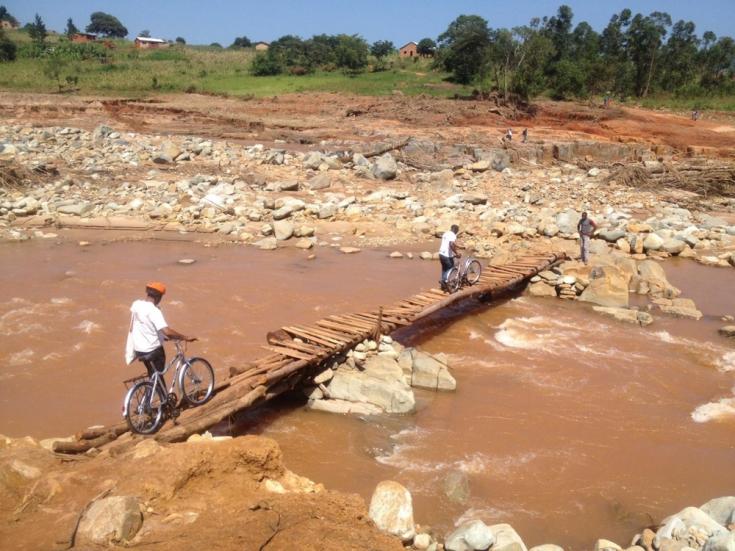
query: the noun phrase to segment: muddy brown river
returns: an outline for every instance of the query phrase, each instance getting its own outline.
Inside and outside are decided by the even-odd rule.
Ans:
[[[402,343],[449,355],[458,386],[456,393],[417,392],[418,412],[408,416],[371,418],[345,417],[304,410],[300,397],[285,397],[237,420],[236,431],[265,434],[279,441],[288,467],[333,489],[361,494],[367,501],[379,480],[395,479],[413,493],[416,520],[444,533],[467,517],[513,524],[529,546],[552,541],[569,549],[590,548],[599,536],[626,545],[634,532],[683,507],[735,492],[735,346],[715,333],[724,314],[735,314],[735,270],[706,268],[690,261],[665,263],[670,280],[696,301],[706,318],[698,322],[659,317],[645,330],[604,319],[584,305],[518,296],[488,305],[451,311],[396,336]],[[345,256],[332,249],[318,249],[316,260],[297,250],[263,252],[244,247],[195,245],[178,236],[167,240],[106,242],[87,233],[91,246],[45,240],[0,245],[0,434],[43,437],[70,434],[88,425],[118,422],[124,389],[121,381],[143,370],[139,365],[125,366],[123,356],[129,304],[141,295],[147,279],[165,280],[170,290],[162,305],[172,327],[201,337],[190,351],[210,359],[222,377],[229,367],[259,356],[266,332],[284,325],[311,321],[329,314],[379,306],[429,287],[438,279],[434,263],[415,260],[390,260],[384,250]],[[446,477],[457,472],[466,474],[471,494],[463,504],[450,501],[443,492]],[[196,258],[194,265],[178,265],[179,258]]]

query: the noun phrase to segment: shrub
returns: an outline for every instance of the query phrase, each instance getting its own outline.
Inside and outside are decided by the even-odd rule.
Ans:
[[[274,57],[266,53],[259,53],[253,60],[251,66],[251,73],[255,76],[268,76],[277,75],[282,72],[282,67]]]
[[[17,48],[14,42],[9,39],[1,29],[0,32],[0,62],[11,61],[15,60],[17,51]]]

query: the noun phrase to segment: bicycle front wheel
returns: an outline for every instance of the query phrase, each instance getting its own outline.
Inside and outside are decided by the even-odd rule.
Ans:
[[[452,268],[447,276],[446,284],[449,291],[451,292],[455,292],[460,289],[461,282],[460,277],[459,268],[455,266]]]
[[[482,268],[480,262],[476,260],[472,260],[469,264],[467,268],[466,275],[466,279],[469,285],[473,285],[479,281],[482,272]]]
[[[182,372],[180,382],[180,386],[182,393],[186,399],[191,405],[195,406],[203,404],[211,397],[214,387],[214,374],[213,369],[208,361],[203,358],[191,358],[187,362]]]
[[[142,381],[135,384],[128,394],[126,401],[126,412],[125,417],[129,428],[134,432],[140,434],[151,434],[157,431],[160,427],[163,421],[163,408],[166,398],[163,393],[159,388],[154,387],[153,383],[149,381]]]

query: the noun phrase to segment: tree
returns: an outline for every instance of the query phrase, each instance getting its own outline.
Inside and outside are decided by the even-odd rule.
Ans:
[[[138,34],[139,37],[149,38],[151,37],[151,33],[150,30],[145,29]]]
[[[278,63],[275,57],[266,53],[258,53],[252,62],[250,72],[255,76],[271,76],[280,74],[282,72],[282,68]]]
[[[250,48],[252,45],[252,43],[248,37],[244,36],[240,37],[236,37],[234,41],[230,48]]]
[[[305,46],[307,54],[314,66],[326,68],[331,68],[336,67],[337,61],[335,52],[339,44],[339,37],[332,35],[320,34],[313,37],[305,42]]]
[[[517,36],[519,45],[517,55],[516,67],[513,73],[511,84],[513,92],[525,99],[529,98],[543,91],[547,85],[545,76],[547,66],[555,51],[552,40],[543,35],[539,28],[539,21],[535,19],[527,26],[515,28],[513,32]]]
[[[0,29],[0,62],[13,61],[16,57],[17,48],[15,44],[8,38],[2,29]]]
[[[483,70],[490,41],[490,31],[486,20],[479,16],[461,15],[449,25],[446,31],[439,36],[440,50],[443,50],[441,60],[446,70],[453,74],[454,80],[462,84],[467,84],[483,76]]]
[[[635,66],[635,93],[642,98],[647,96],[651,86],[656,68],[656,62],[660,57],[662,41],[667,33],[667,27],[671,25],[671,18],[667,13],[653,12],[648,17],[637,14],[633,18],[629,27],[627,40],[629,55]]]
[[[79,33],[79,29],[77,28],[73,22],[72,18],[68,18],[65,32],[66,36],[70,38],[76,34]]]
[[[673,26],[671,34],[663,50],[663,65],[662,69],[663,75],[661,82],[664,89],[672,91],[690,84],[694,84],[698,76],[697,60],[700,42],[695,32],[695,25],[692,21],[687,22],[680,20]]]
[[[43,47],[48,33],[44,23],[41,17],[36,13],[35,18],[33,23],[29,25],[28,29],[29,35],[36,45],[40,47]]]
[[[6,21],[10,22],[14,26],[18,27],[18,20],[8,12],[7,8],[3,5],[0,5],[0,21]]]
[[[417,46],[417,51],[418,55],[422,56],[429,57],[433,56],[436,50],[436,42],[430,38],[425,38],[420,40]]]
[[[179,36],[177,37],[176,37],[175,41],[177,44],[184,45],[186,44],[186,40],[183,37]]]
[[[336,59],[336,63],[339,68],[342,68],[345,73],[354,75],[365,70],[368,64],[368,54],[369,50],[367,42],[358,35],[338,35],[339,42],[335,51]]]
[[[552,63],[568,57],[571,45],[571,34],[573,15],[572,9],[568,5],[563,5],[558,8],[557,15],[550,18],[544,18],[544,25],[543,34],[552,41],[555,51],[552,61]]]
[[[381,40],[376,42],[371,45],[370,49],[370,53],[379,60],[381,60],[389,55],[395,51],[395,48],[393,42],[385,40]]]
[[[100,34],[109,37],[123,38],[128,35],[128,31],[117,18],[109,14],[102,12],[93,12],[90,17],[91,22],[86,28],[86,32]]]
[[[210,48],[219,49],[223,49],[223,47],[220,43],[216,42],[214,42],[209,45]]]

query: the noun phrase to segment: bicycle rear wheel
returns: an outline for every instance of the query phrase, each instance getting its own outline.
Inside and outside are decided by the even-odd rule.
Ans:
[[[459,268],[455,266],[452,268],[447,276],[446,284],[447,288],[450,292],[455,292],[460,289],[461,282],[460,277]]]
[[[211,397],[214,386],[214,373],[212,367],[206,359],[197,357],[188,360],[182,372],[181,377],[179,382],[182,393],[188,402],[194,406],[200,405],[206,402]]]
[[[472,260],[468,265],[465,277],[469,285],[473,285],[479,281],[482,272],[482,268],[480,262],[476,260]]]
[[[160,389],[155,387],[151,381],[141,381],[134,385],[126,397],[126,402],[125,419],[131,431],[140,434],[151,434],[157,431],[160,427],[163,421],[163,406],[166,401],[166,397]]]

